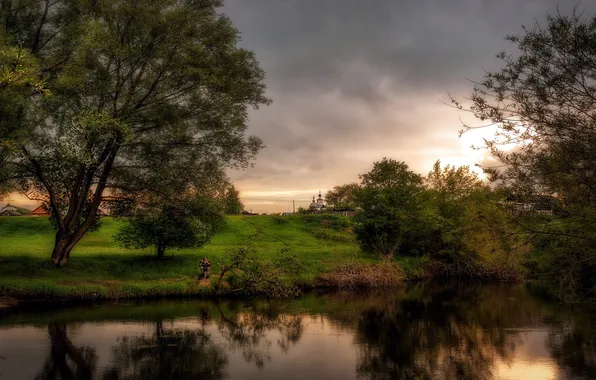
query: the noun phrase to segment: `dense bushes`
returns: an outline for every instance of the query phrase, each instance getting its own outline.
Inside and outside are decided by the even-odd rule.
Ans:
[[[425,257],[429,259],[428,271],[436,275],[456,275],[483,278],[519,278],[522,270],[521,264],[528,247],[511,214],[502,205],[503,195],[490,189],[467,167],[441,167],[438,161],[426,178],[412,172],[405,163],[389,159],[374,163],[372,171],[360,176],[361,182],[357,197],[358,205],[362,210],[356,215],[354,230],[362,249],[388,258],[397,255],[404,257]]]
[[[380,263],[366,264],[362,263],[350,262],[338,265],[328,272],[323,274],[315,279],[315,287],[322,287],[344,289],[355,289],[388,288],[402,285],[405,279],[403,271],[399,265],[391,260],[384,260]]]

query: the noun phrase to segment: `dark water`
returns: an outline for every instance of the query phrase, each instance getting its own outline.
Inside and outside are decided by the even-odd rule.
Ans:
[[[596,379],[596,315],[592,306],[564,306],[532,296],[525,286],[450,284],[414,287],[400,292],[364,294],[307,295],[297,300],[280,302],[194,301],[124,303],[46,311],[19,311],[0,317],[0,380],[35,379],[144,379],[490,379]]]

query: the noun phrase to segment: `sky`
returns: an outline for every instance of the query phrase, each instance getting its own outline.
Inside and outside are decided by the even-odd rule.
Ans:
[[[490,136],[490,130],[457,137],[462,125],[460,118],[471,125],[476,121],[448,106],[450,94],[460,99],[471,94],[474,85],[468,80],[481,80],[485,69],[494,70],[502,67],[494,55],[503,50],[515,52],[515,45],[503,39],[506,35],[522,33],[522,25],[532,27],[536,21],[544,23],[546,15],[557,13],[557,0],[228,0],[222,10],[241,32],[242,46],[253,51],[266,73],[267,92],[273,103],[250,114],[249,132],[262,138],[266,146],[259,154],[253,168],[230,174],[244,199],[246,207],[256,212],[291,211],[291,202],[270,202],[275,199],[300,201],[296,205],[307,206],[312,195],[341,184],[357,181],[358,175],[370,170],[374,161],[387,157],[404,161],[416,172],[427,174],[435,160],[440,159],[443,164],[472,165],[487,160],[486,153],[471,149],[484,136]],[[563,14],[571,14],[574,1],[559,0],[558,10]],[[585,0],[579,4],[579,10],[596,11],[596,0]]]
[[[571,0],[228,0],[220,11],[228,16],[241,33],[241,46],[253,51],[266,73],[267,93],[273,104],[250,112],[249,134],[260,137],[266,146],[259,154],[251,169],[229,172],[247,208],[255,213],[291,211],[293,199],[297,207],[307,207],[313,194],[330,189],[337,185],[358,181],[358,175],[370,170],[374,162],[386,157],[404,161],[416,172],[426,175],[437,158],[444,164],[469,165],[486,162],[489,158],[485,152],[472,149],[484,137],[490,137],[491,131],[483,130],[458,136],[463,121],[472,125],[478,122],[449,106],[449,94],[461,100],[472,93],[473,84],[470,80],[481,80],[485,70],[493,71],[502,67],[494,55],[503,50],[515,53],[515,45],[503,39],[506,35],[523,33],[522,25],[532,27],[537,21],[544,24],[547,13],[570,15],[575,4],[588,15],[596,13],[596,0],[585,0],[577,4]],[[17,203],[31,205],[15,194],[12,198]]]

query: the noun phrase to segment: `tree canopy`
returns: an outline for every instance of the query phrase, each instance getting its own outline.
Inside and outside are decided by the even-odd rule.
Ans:
[[[234,185],[230,185],[226,190],[225,197],[225,201],[226,213],[235,215],[239,214],[244,210],[244,206],[240,198],[240,192],[236,189]]]
[[[500,164],[484,169],[497,184],[508,189],[518,202],[526,203],[531,209],[546,200],[551,206],[552,215],[535,214],[518,218],[518,222],[523,228],[534,247],[533,267],[539,267],[538,272],[559,279],[562,289],[596,289],[593,274],[596,269],[596,252],[593,248],[596,241],[596,170],[596,49],[596,16],[589,19],[576,11],[571,16],[549,15],[545,24],[536,23],[533,28],[524,28],[523,34],[506,37],[518,47],[515,53],[500,52],[496,57],[504,64],[501,70],[487,73],[483,81],[477,83],[472,95],[470,107],[454,100],[456,106],[471,112],[480,120],[480,125],[466,127],[463,131],[493,125],[497,132],[495,137],[486,141],[488,148]]]
[[[360,185],[356,183],[349,183],[351,184],[340,185],[336,186],[331,190],[326,193],[325,197],[326,203],[330,206],[337,208],[344,208],[353,209],[357,207],[357,196],[360,189]]]
[[[358,192],[358,203],[362,210],[355,218],[356,225],[355,230],[358,239],[364,250],[376,252],[389,257],[401,252],[414,229],[421,214],[422,206],[420,199],[424,189],[422,177],[410,170],[407,164],[391,159],[385,158],[382,160],[374,163],[371,171],[360,176],[362,189]]]
[[[146,205],[140,209],[132,216],[118,233],[115,238],[127,248],[144,248],[154,246],[157,257],[163,258],[167,248],[183,248],[202,247],[225,223],[225,217],[223,211],[223,205],[210,197],[191,195],[186,194],[181,196],[169,197],[158,202]]]
[[[0,97],[5,98],[24,87],[30,87],[11,102],[1,104],[0,137],[3,183],[45,203],[52,213],[57,230],[52,260],[57,266],[66,263],[74,246],[95,223],[103,196],[110,191],[131,195],[170,188],[182,191],[205,165],[246,167],[263,145],[258,138],[246,136],[247,109],[270,103],[264,94],[263,74],[252,52],[238,47],[238,32],[227,18],[215,9],[223,5],[219,0],[172,0],[38,1],[24,2],[8,0],[1,3],[2,22],[0,26],[5,52],[21,51],[39,75],[46,96],[31,96],[30,85],[0,86]],[[0,53],[0,73],[12,70],[10,63]]]

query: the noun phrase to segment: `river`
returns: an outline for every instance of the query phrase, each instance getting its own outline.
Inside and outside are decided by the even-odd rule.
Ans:
[[[53,379],[149,380],[154,379],[434,379],[596,379],[596,311],[593,305],[562,305],[530,293],[526,285],[451,283],[428,285],[418,284],[398,291],[365,293],[308,294],[298,299],[286,301],[202,301],[198,300],[106,303],[98,305],[63,308],[16,310],[0,317],[0,380]]]

